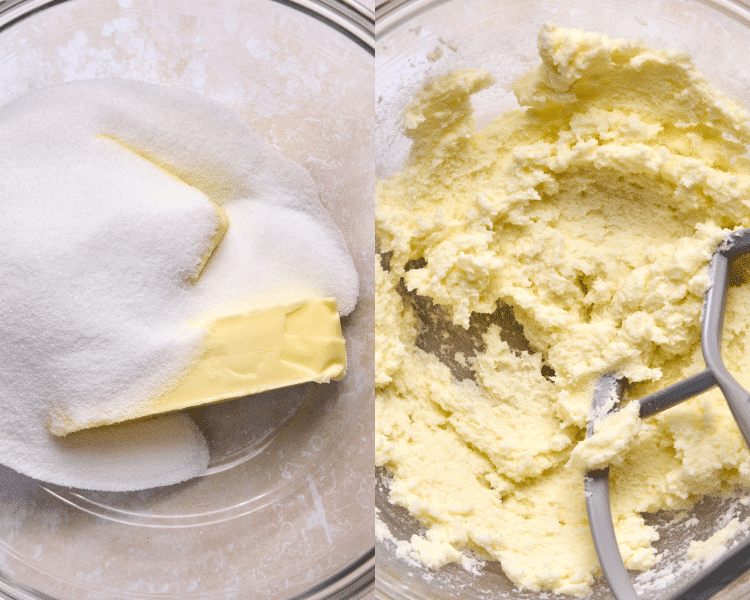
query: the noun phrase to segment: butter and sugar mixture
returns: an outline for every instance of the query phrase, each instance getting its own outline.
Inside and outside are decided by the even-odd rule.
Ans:
[[[498,560],[508,577],[521,588],[585,595],[599,570],[586,518],[582,473],[586,466],[612,463],[612,505],[621,552],[629,569],[646,570],[661,560],[653,545],[658,533],[644,522],[643,513],[691,507],[700,497],[750,485],[750,456],[719,391],[714,390],[643,422],[626,412],[593,443],[582,445],[596,378],[611,370],[628,379],[628,396],[635,399],[703,369],[700,347],[700,315],[712,252],[729,231],[750,225],[750,113],[708,82],[686,54],[549,24],[539,34],[540,66],[516,82],[514,90],[521,109],[503,114],[482,130],[475,130],[470,97],[493,84],[488,73],[471,70],[452,72],[427,83],[404,110],[404,132],[412,141],[411,154],[402,171],[378,183],[376,221],[379,248],[376,339],[377,382],[376,459],[390,474],[390,500],[408,509],[427,529],[409,541],[409,554],[432,568],[457,560],[469,568],[476,559]],[[723,342],[725,362],[741,382],[750,369],[750,290],[740,285],[731,291]],[[446,329],[465,328],[477,339],[472,351],[447,362],[437,359],[446,349],[424,344],[424,319],[413,300],[422,296],[448,317]],[[497,315],[508,306],[527,343],[522,351],[488,315]],[[466,365],[457,377],[456,363]]]

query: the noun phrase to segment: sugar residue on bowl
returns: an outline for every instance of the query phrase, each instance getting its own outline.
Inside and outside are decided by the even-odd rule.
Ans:
[[[404,132],[413,145],[404,170],[378,183],[376,221],[379,247],[376,330],[377,391],[376,462],[389,472],[389,501],[406,508],[425,528],[425,534],[410,542],[410,555],[433,569],[454,560],[460,551],[499,561],[508,577],[520,588],[586,595],[599,569],[586,517],[581,460],[569,460],[582,441],[596,378],[610,370],[628,377],[628,397],[637,398],[701,370],[700,315],[711,253],[730,230],[750,225],[750,161],[745,157],[750,141],[750,114],[703,78],[686,54],[549,24],[538,35],[542,65],[518,81],[514,89],[522,109],[507,113],[479,132],[473,125],[471,96],[493,84],[487,73],[471,70],[452,72],[428,82],[404,111]],[[629,428],[630,440],[609,439],[602,449],[623,448],[612,468],[612,505],[621,552],[628,569],[645,570],[659,564],[655,529],[644,521],[643,513],[688,508],[703,496],[750,485],[750,456],[721,395],[714,390]],[[749,370],[750,290],[741,285],[730,292],[723,343],[725,361],[741,382]],[[424,298],[477,343],[462,359],[471,370],[460,378],[439,358],[455,347],[438,332],[425,335]],[[509,306],[527,344],[522,350],[493,319]]]
[[[200,431],[187,415],[178,414],[55,438],[44,424],[61,407],[68,413],[113,411],[145,401],[171,387],[201,351],[202,332],[185,324],[239,311],[258,309],[315,298],[336,297],[341,314],[349,314],[358,299],[358,277],[344,240],[319,200],[315,185],[305,170],[265,145],[233,111],[197,95],[164,87],[121,80],[94,80],[51,87],[32,93],[2,108],[0,115],[2,253],[1,257],[0,324],[4,341],[0,354],[1,462],[29,476],[60,485],[114,491],[133,490],[179,482],[204,472],[209,456]],[[223,213],[229,224],[219,237]]]

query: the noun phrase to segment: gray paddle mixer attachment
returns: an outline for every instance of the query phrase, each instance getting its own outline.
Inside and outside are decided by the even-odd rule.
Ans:
[[[710,264],[710,287],[704,296],[701,339],[706,370],[638,400],[640,404],[639,414],[642,419],[656,414],[717,385],[724,396],[746,442],[750,448],[750,394],[731,375],[722,362],[720,347],[728,285],[729,266],[734,258],[750,251],[750,228],[732,232],[716,250]],[[609,468],[587,472],[585,476],[585,493],[590,528],[601,568],[616,600],[639,600],[620,554],[615,536],[609,497]],[[696,575],[672,596],[669,600],[700,600],[708,598],[750,568],[750,538],[728,550],[720,560]],[[598,378],[586,437],[593,435],[594,426],[601,418],[617,409],[625,388],[625,380],[616,373],[608,373]]]

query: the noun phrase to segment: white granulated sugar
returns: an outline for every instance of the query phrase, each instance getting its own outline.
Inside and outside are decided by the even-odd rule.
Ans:
[[[266,146],[232,111],[195,95],[157,86],[119,80],[100,80],[60,85],[31,94],[0,109],[0,240],[0,274],[3,284],[0,290],[0,411],[0,462],[31,477],[66,486],[114,491],[136,490],[179,482],[202,473],[208,464],[208,450],[199,429],[186,415],[177,414],[55,438],[45,426],[51,412],[60,409],[73,414],[112,414],[145,401],[171,387],[201,350],[202,330],[187,323],[207,323],[220,314],[316,297],[336,296],[342,314],[349,314],[358,299],[358,277],[343,238],[320,203],[311,177],[301,168]],[[230,226],[197,283],[189,281],[218,228],[218,217],[211,200],[223,208]]]

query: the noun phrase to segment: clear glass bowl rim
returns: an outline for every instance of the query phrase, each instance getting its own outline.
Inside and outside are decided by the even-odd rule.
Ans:
[[[319,20],[338,32],[344,35],[370,54],[374,56],[375,16],[373,12],[357,0],[269,0],[294,9],[306,15]],[[66,2],[68,0],[6,0],[0,2],[0,32],[12,26],[21,20],[50,7]]]

